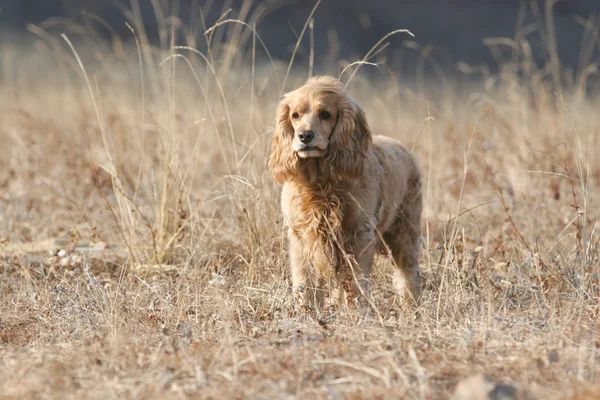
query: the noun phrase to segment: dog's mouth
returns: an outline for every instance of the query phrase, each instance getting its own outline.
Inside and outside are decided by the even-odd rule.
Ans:
[[[304,146],[298,151],[303,152],[308,152],[316,150],[320,150],[315,146]]]
[[[302,158],[321,157],[324,153],[324,151],[320,149],[316,146],[305,146],[301,148],[297,151],[297,152],[300,158]]]

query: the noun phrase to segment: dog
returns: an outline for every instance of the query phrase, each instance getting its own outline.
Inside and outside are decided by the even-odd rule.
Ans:
[[[395,264],[393,281],[402,304],[416,303],[420,295],[419,260],[420,255],[422,200],[422,180],[417,162],[411,151],[396,140],[382,136],[372,136],[364,111],[346,92],[345,86],[338,80],[329,76],[318,76],[310,79],[301,87],[284,95],[278,106],[268,165],[272,176],[277,183],[283,184],[281,204],[288,235],[292,285],[298,305],[306,307],[322,308],[327,284],[330,297],[337,305],[341,300],[346,304],[369,295],[371,270],[376,250],[391,255]]]

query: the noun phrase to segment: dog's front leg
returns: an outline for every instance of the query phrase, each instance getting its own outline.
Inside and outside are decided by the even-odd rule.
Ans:
[[[354,274],[354,289],[356,293],[358,303],[363,307],[366,307],[367,300],[370,295],[370,290],[371,282],[370,280],[374,256],[376,249],[376,242],[374,239],[374,233],[370,232],[362,237],[352,245],[352,252],[356,260],[357,267],[358,267]]]
[[[347,305],[354,302],[358,307],[370,295],[370,278],[374,254],[376,249],[376,244],[373,234],[367,233],[359,235],[346,243],[347,252],[341,258],[342,263],[338,269],[338,277],[337,290],[334,291],[334,297],[337,302],[341,301]]]
[[[295,302],[297,307],[302,309],[311,308],[321,308],[323,300],[323,291],[315,269],[311,266],[311,261],[307,256],[305,249],[300,238],[290,228],[289,235],[289,252],[291,267],[292,288]]]

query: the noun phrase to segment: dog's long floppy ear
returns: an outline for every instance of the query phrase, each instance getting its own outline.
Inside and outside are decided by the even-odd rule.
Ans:
[[[327,157],[331,175],[334,180],[357,181],[362,175],[368,149],[372,141],[372,135],[367,123],[365,114],[361,108],[350,98],[345,98],[340,106],[338,120],[330,139],[329,144],[329,151]]]
[[[271,174],[275,181],[281,184],[294,178],[297,174],[298,155],[292,150],[292,141],[294,136],[294,132],[289,119],[289,114],[290,110],[288,97],[284,96],[280,102],[277,109],[274,131],[271,147],[271,152],[269,157],[268,164]]]

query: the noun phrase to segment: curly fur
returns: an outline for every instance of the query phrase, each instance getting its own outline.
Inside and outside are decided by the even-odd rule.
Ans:
[[[418,300],[419,292],[419,274],[420,221],[422,209],[421,178],[416,161],[408,149],[397,141],[383,136],[372,136],[365,114],[355,101],[347,95],[344,85],[333,77],[316,77],[308,80],[304,86],[285,95],[278,106],[271,152],[268,163],[273,178],[284,185],[282,192],[282,209],[287,224],[293,288],[300,301],[318,305],[322,303],[325,285],[329,282],[334,300],[339,301],[345,295],[346,300],[360,293],[368,293],[371,268],[376,249],[389,249],[397,267],[394,276],[395,285],[402,299]],[[327,148],[314,151],[318,156],[301,156],[302,150],[294,150],[294,146],[298,147],[298,133],[304,130],[315,132],[315,141]],[[332,117],[327,118],[320,110],[328,110]]]

